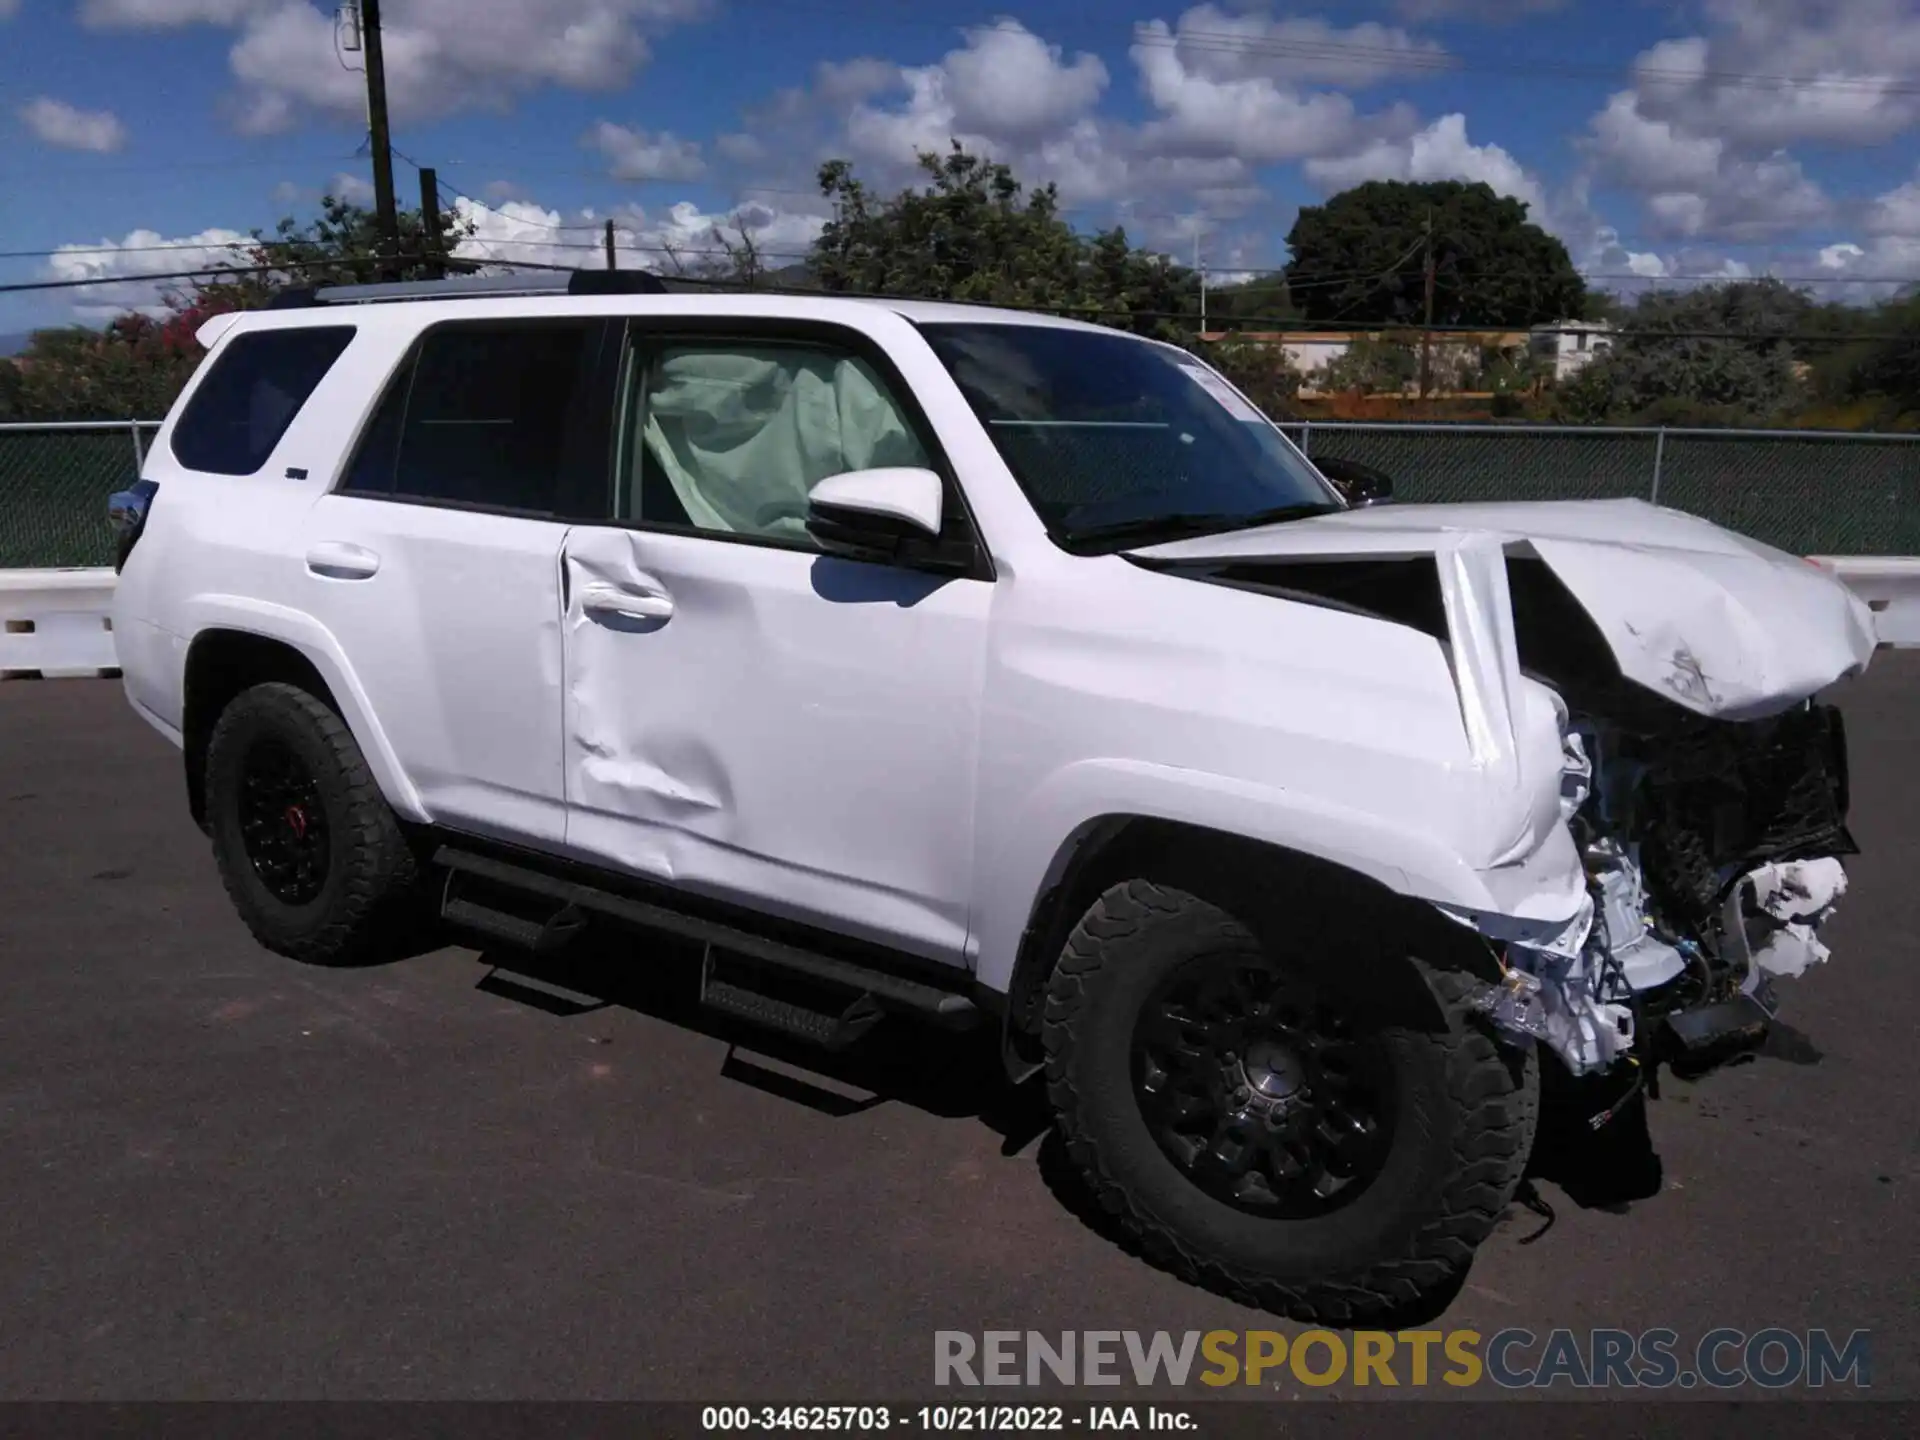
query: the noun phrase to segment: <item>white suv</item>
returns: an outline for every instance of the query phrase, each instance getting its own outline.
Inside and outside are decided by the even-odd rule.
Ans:
[[[1703,1068],[1758,1044],[1774,1008],[1771,979],[1826,956],[1813,932],[1844,886],[1846,772],[1837,712],[1811,698],[1871,658],[1872,614],[1829,573],[1697,519],[1635,501],[1453,506],[1355,505],[1218,374],[1178,348],[1087,324],[969,306],[849,298],[670,292],[645,276],[582,276],[313,291],[202,328],[209,355],[156,438],[141,483],[112,502],[123,558],[113,624],[132,705],[184,751],[188,794],[238,909],[264,946],[311,964],[367,959],[423,896],[450,934],[539,949],[600,923],[666,930],[704,942],[707,1004],[833,1046],[891,1013],[988,1030],[1017,1080],[1041,1071],[1067,1145],[1101,1200],[1152,1257],[1283,1313],[1361,1325],[1458,1276],[1511,1198],[1530,1153],[1543,1063],[1628,1088],[1663,1063]]]

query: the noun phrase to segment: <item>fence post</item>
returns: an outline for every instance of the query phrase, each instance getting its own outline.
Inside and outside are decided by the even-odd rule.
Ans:
[[[1311,438],[1312,424],[1310,420],[1302,420],[1301,425],[1301,442],[1300,447],[1303,454],[1311,457]]]
[[[1655,455],[1651,488],[1649,499],[1651,504],[1658,505],[1663,466],[1664,448],[1666,437],[1666,427],[1662,426],[1657,430]]]
[[[138,420],[129,421],[129,429],[135,460],[135,479],[139,479],[144,469],[144,457],[139,424]]]

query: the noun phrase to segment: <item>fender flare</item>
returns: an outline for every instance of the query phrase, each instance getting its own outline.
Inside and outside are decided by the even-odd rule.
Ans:
[[[202,594],[190,598],[183,607],[189,648],[209,631],[236,631],[285,644],[307,660],[324,681],[389,805],[404,819],[427,825],[433,822],[393,749],[339,642],[319,621],[302,611],[248,597],[225,594]]]
[[[1036,913],[1092,827],[1115,819],[1143,819],[1193,827],[1268,845],[1323,861],[1408,897],[1460,910],[1550,922],[1574,916],[1586,897],[1584,873],[1571,837],[1562,825],[1535,853],[1497,870],[1479,870],[1441,839],[1383,817],[1337,806],[1313,796],[1209,773],[1130,760],[1098,758],[1068,765],[1044,780],[981,848],[984,876],[975,981],[986,991],[1005,996],[1012,987],[1024,937]]]

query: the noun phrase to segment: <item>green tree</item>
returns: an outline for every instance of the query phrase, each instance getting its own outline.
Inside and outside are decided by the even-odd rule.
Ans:
[[[447,254],[475,232],[475,224],[452,209],[442,208],[438,238],[429,235],[419,209],[400,211],[397,217],[398,253],[392,256],[380,233],[376,212],[329,195],[322,198],[319,215],[303,223],[284,217],[271,235],[254,230],[249,264],[273,269],[270,274],[234,278],[235,301],[245,298],[261,304],[278,290],[292,286],[374,283],[383,279],[416,280],[431,278],[441,267],[455,271],[476,268],[472,261],[446,261]]]
[[[1656,422],[1751,424],[1781,419],[1807,400],[1810,391],[1798,368],[1794,337],[1816,307],[1810,296],[1772,279],[1648,293],[1623,315],[1610,350],[1594,358],[1557,391],[1556,408],[1566,418],[1583,422],[1629,419]]]
[[[1512,328],[1567,319],[1584,314],[1588,293],[1563,244],[1527,219],[1528,206],[1481,183],[1371,181],[1338,194],[1320,206],[1303,207],[1287,239],[1291,257],[1286,272],[1290,295],[1308,319],[1319,322],[1418,324],[1424,317],[1424,270],[1430,243],[1435,272],[1435,324]]]
[[[1284,275],[1271,273],[1239,284],[1210,288],[1205,301],[1209,329],[1229,330],[1242,329],[1262,331],[1280,328],[1288,321],[1299,317],[1299,311],[1292,301]]]
[[[1414,383],[1419,373],[1420,361],[1418,349],[1404,341],[1364,336],[1356,338],[1340,353],[1322,367],[1318,387],[1330,391],[1366,394],[1402,392]]]
[[[1920,415],[1920,290],[1862,311],[1833,306],[1851,319],[1853,331],[1872,331],[1872,338],[1845,340],[1824,347],[1812,363],[1815,388],[1821,399],[1838,404],[1866,405],[1869,418],[1876,409],[1884,421],[1896,423],[1906,416]],[[1843,319],[1832,327],[1840,330],[1847,323]]]
[[[1198,278],[1192,271],[1131,245],[1122,228],[1084,236],[1063,218],[1055,185],[1026,189],[1007,165],[970,154],[956,141],[948,154],[923,153],[917,158],[926,183],[885,199],[875,195],[844,160],[828,161],[819,172],[820,191],[834,206],[834,215],[810,250],[809,267],[822,289],[830,292],[897,295],[1069,312],[1118,327],[1177,336],[1192,326],[1184,318],[1197,313]]]

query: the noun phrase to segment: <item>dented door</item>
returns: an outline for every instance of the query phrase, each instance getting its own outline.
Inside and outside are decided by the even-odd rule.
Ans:
[[[964,960],[972,870],[974,775],[990,585],[701,534],[583,525],[564,542],[567,848],[583,858],[957,964]]]

